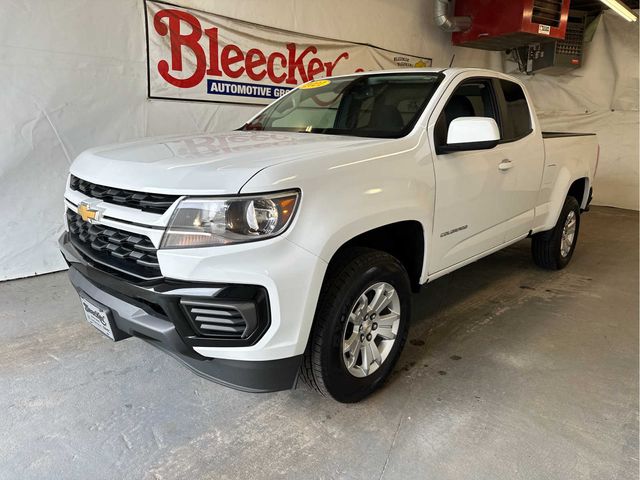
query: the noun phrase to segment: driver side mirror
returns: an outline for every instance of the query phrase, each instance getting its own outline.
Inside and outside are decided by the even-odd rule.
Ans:
[[[447,135],[447,144],[439,147],[438,153],[443,154],[463,151],[491,149],[498,145],[500,138],[500,133],[499,128],[495,120],[489,117],[461,117],[455,119],[450,123]]]

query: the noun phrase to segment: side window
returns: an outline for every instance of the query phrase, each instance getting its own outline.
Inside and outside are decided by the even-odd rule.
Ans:
[[[442,146],[446,144],[447,133],[450,124],[454,119],[462,117],[489,117],[494,119],[500,125],[497,106],[491,80],[484,78],[473,78],[465,81],[456,88],[439,117],[436,123],[434,137],[434,143],[438,146]]]
[[[503,136],[502,141],[507,142],[519,139],[529,134],[532,130],[530,110],[523,90],[519,85],[513,82],[501,79],[499,82],[501,86],[505,107],[503,127]]]

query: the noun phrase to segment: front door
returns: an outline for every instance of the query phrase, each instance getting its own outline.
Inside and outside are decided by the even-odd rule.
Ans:
[[[436,185],[434,225],[431,246],[429,273],[433,274],[498,246],[504,242],[504,225],[512,213],[504,206],[509,199],[505,187],[509,182],[510,171],[501,166],[508,157],[507,147],[501,144],[493,149],[457,152],[445,154],[433,153]],[[457,117],[493,117],[500,126],[500,109],[493,80],[489,78],[474,77],[461,80],[450,87],[441,104],[435,111],[437,120],[432,131],[435,150],[445,143],[449,124]]]

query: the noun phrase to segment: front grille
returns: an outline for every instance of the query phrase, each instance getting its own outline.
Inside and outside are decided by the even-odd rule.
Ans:
[[[157,255],[157,250],[149,238],[145,236],[98,224],[93,224],[83,221],[81,216],[71,210],[67,210],[67,220],[71,243],[89,260],[135,277],[145,279],[156,278],[161,276]]]
[[[165,213],[168,209],[179,197],[178,196],[132,191],[95,184],[81,179],[71,174],[70,181],[70,189],[78,191],[90,197],[102,200],[109,203],[137,209],[148,212],[161,214]]]
[[[533,5],[532,22],[535,23],[542,24],[554,27],[559,27],[560,25],[562,10],[562,0],[534,0]]]
[[[190,319],[198,335],[205,337],[209,337],[246,338],[251,332],[247,331],[247,322],[242,312],[234,306],[211,302],[204,300],[190,300],[182,299],[180,303]]]

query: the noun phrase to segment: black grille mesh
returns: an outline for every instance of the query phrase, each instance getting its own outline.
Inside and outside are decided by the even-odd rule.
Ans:
[[[196,329],[198,334],[205,337],[210,336],[234,338],[244,338],[247,328],[247,323],[243,315],[238,309],[233,306],[213,303],[202,300],[201,301],[182,299],[181,303]]]
[[[93,261],[139,278],[147,279],[161,277],[157,256],[157,250],[149,238],[145,236],[132,233],[103,225],[89,223],[82,220],[81,216],[70,210],[66,212],[67,220],[71,242],[83,255]]]
[[[71,174],[70,181],[70,188],[80,192],[90,197],[102,200],[108,203],[139,209],[143,211],[154,213],[162,214],[180,197],[176,196],[132,191],[95,184],[81,179]]]
[[[562,9],[562,0],[535,0],[533,5],[532,22],[547,25],[555,27],[559,27],[560,25]]]
[[[567,30],[564,40],[559,40],[556,44],[556,53],[570,55],[576,57],[581,57],[583,53],[583,47],[585,26],[583,21],[581,22],[570,22],[567,23]]]

